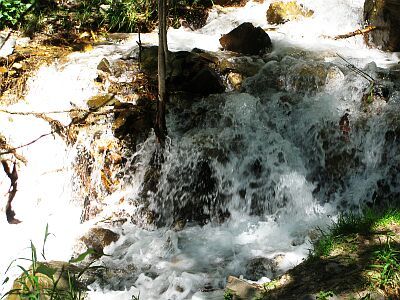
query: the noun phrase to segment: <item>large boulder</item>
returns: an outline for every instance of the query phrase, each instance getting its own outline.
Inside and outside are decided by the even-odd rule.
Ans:
[[[400,51],[400,2],[397,0],[366,0],[364,4],[364,19],[369,25],[376,26],[377,30],[372,31],[369,33],[371,42],[381,49],[389,51]]]
[[[245,22],[240,25],[228,33],[222,36],[219,40],[221,45],[223,49],[244,54],[249,55],[259,55],[264,53],[272,49],[272,43],[270,38],[266,32],[260,27],[254,27],[250,22]]]
[[[313,11],[306,8],[299,4],[295,1],[283,2],[285,1],[278,1],[270,4],[270,5],[267,11],[267,19],[268,23],[273,24],[282,24],[286,22],[299,19],[305,17],[310,17],[313,15]]]

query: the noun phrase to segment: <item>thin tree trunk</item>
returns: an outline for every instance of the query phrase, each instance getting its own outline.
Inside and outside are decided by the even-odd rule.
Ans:
[[[155,125],[155,132],[158,141],[160,145],[164,146],[167,133],[166,123],[165,119],[167,95],[166,90],[166,74],[167,50],[168,52],[167,43],[167,34],[166,13],[167,9],[166,0],[158,0],[158,9],[159,31],[158,63],[158,98],[156,118]]]

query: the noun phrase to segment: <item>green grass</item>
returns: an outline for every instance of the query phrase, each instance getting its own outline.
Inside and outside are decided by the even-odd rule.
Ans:
[[[393,247],[389,241],[382,245],[373,253],[373,257],[374,263],[370,266],[372,271],[376,271],[372,275],[372,281],[375,286],[389,293],[394,293],[399,292],[400,282],[400,251],[399,247]]]
[[[317,241],[313,243],[313,249],[310,254],[311,257],[319,257],[328,256],[335,248],[348,242],[352,235],[356,234],[369,235],[383,227],[393,223],[400,225],[400,210],[390,208],[382,212],[378,212],[370,209],[365,210],[363,214],[356,214],[352,213],[339,216],[338,220],[329,227],[327,231],[322,232],[321,236]]]
[[[31,254],[29,258],[17,258],[11,262],[6,272],[7,273],[12,266],[20,261],[29,261],[31,265],[28,269],[19,264],[16,266],[21,270],[22,274],[14,282],[13,288],[1,297],[1,300],[11,296],[14,299],[21,299],[38,300],[42,299],[59,300],[83,300],[85,297],[85,287],[80,282],[82,276],[89,270],[100,268],[91,266],[94,261],[90,262],[84,268],[78,268],[72,264],[81,262],[89,255],[94,253],[94,249],[89,249],[75,258],[72,258],[69,262],[57,267],[56,266],[46,262],[45,253],[45,245],[48,238],[51,234],[48,231],[48,225],[46,228],[41,255],[44,261],[39,261],[37,247],[31,242],[29,247]],[[4,280],[3,285],[9,281],[9,276]]]

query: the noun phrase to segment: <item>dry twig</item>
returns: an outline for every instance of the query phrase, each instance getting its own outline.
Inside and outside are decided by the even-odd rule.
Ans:
[[[378,29],[378,27],[376,26],[368,26],[362,29],[359,29],[352,32],[350,32],[346,34],[338,35],[332,38],[335,40],[344,39],[358,35],[364,35],[374,30]]]

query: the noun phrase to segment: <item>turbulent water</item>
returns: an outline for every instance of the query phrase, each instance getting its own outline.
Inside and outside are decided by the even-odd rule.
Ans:
[[[243,91],[211,96],[188,105],[172,104],[168,116],[169,142],[161,169],[157,192],[144,195],[162,227],[150,229],[138,225],[140,216],[131,213],[134,222],[109,227],[122,237],[104,250],[109,255],[100,260],[109,270],[102,280],[91,285],[90,299],[128,299],[140,293],[140,299],[210,299],[212,295],[222,297],[220,292],[210,292],[223,288],[228,275],[244,276],[259,275],[255,280],[266,281],[299,263],[307,254],[318,227],[324,229],[339,212],[359,209],[360,205],[392,201],[400,191],[398,174],[399,96],[396,71],[389,72],[389,67],[398,63],[398,56],[367,48],[361,36],[335,42],[327,37],[352,31],[362,26],[362,1],[327,1],[303,0],[303,4],[314,11],[314,16],[308,19],[290,22],[269,31],[275,50],[264,59],[248,59],[261,68],[258,74],[244,81]],[[10,261],[18,257],[29,257],[29,239],[41,246],[46,225],[53,234],[46,243],[46,259],[68,260],[76,249],[76,241],[89,227],[123,211],[136,210],[129,203],[140,201],[145,173],[155,147],[155,140],[153,135],[137,147],[137,153],[129,155],[119,189],[105,198],[103,210],[94,220],[80,224],[83,200],[76,196],[81,193],[76,174],[76,156],[83,148],[90,149],[98,138],[82,133],[74,147],[67,147],[59,137],[50,135],[18,152],[28,159],[27,165],[20,164],[17,196],[12,205],[22,223],[10,226],[3,217],[0,222],[2,234],[1,276],[16,276],[20,271],[15,266],[3,275]],[[24,101],[6,108],[15,111],[56,111],[85,106],[88,98],[99,92],[93,80],[97,75],[96,66],[103,57],[114,61],[135,48],[137,35],[127,41],[116,45],[99,46],[91,52],[70,55],[68,62],[41,68],[28,84],[29,88]],[[245,20],[268,30],[265,13],[270,1],[261,4],[250,2],[243,8],[211,11],[206,27],[194,32],[184,28],[169,31],[170,50],[189,50],[196,47],[212,51],[218,51],[218,38]],[[12,145],[21,145],[51,131],[49,124],[35,117],[1,114],[2,133]],[[370,106],[362,102],[362,97],[369,84],[367,80],[351,71],[337,53],[377,80],[383,91]],[[274,261],[274,267],[257,273],[254,266],[260,257]],[[100,172],[93,164],[92,186],[101,185]],[[100,134],[103,144],[112,143],[113,138],[109,128]],[[0,174],[1,192],[5,196],[9,184],[7,176]],[[70,120],[66,114],[51,114],[66,125]],[[156,34],[141,37],[147,43],[156,43]],[[185,226],[176,231],[177,225],[187,220]],[[1,294],[9,288],[7,284],[2,286]]]

